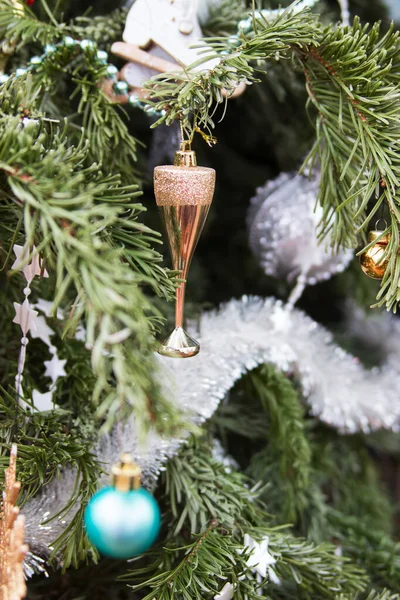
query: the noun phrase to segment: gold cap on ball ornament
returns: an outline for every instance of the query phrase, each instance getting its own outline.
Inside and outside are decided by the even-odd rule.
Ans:
[[[368,235],[368,244],[377,240],[376,242],[360,255],[360,264],[364,273],[371,278],[380,280],[384,276],[389,260],[385,255],[388,243],[390,242],[391,234],[383,235],[381,230],[371,230]]]
[[[120,462],[113,466],[111,472],[111,485],[119,491],[127,492],[127,491],[140,489],[141,485],[141,470],[140,466],[136,464],[128,453],[123,453],[120,458]]]
[[[215,185],[215,169],[197,166],[195,151],[191,150],[189,142],[184,141],[175,156],[174,165],[157,166],[154,171],[154,187],[156,200],[164,226],[170,250],[174,270],[180,271],[183,280],[176,292],[175,327],[171,334],[161,342],[158,352],[163,355],[178,358],[184,358],[194,356],[199,353],[200,347],[198,342],[189,336],[183,328],[184,305],[186,280],[191,260],[209,211],[213,197]]]

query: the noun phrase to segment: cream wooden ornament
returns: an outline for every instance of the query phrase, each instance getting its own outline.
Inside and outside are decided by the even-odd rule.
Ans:
[[[167,56],[182,66],[186,66],[198,59],[198,49],[189,48],[198,42],[202,35],[197,16],[197,0],[148,0],[136,0],[129,12],[123,36],[124,41],[142,48],[149,49],[150,45],[155,45],[162,49]]]
[[[139,97],[145,95],[141,88],[143,82],[148,79],[156,73],[172,71],[178,71],[182,69],[180,65],[165,58],[166,54],[162,57],[157,55],[157,51],[162,51],[157,46],[147,52],[135,45],[122,42],[115,42],[112,47],[112,52],[125,60],[130,61],[120,70],[120,75],[132,88],[136,88],[136,92]],[[108,82],[111,90],[112,83]]]
[[[197,45],[202,37],[198,14],[206,15],[210,4],[215,0],[136,0],[129,11],[123,36],[124,42],[115,42],[111,49],[114,54],[129,62],[119,72],[119,79],[125,80],[136,95],[142,98],[146,96],[146,91],[142,89],[143,83],[158,73],[180,71],[200,58],[200,49],[191,47]],[[113,89],[113,82],[105,79],[102,86],[107,95],[117,102],[124,103],[128,101],[127,96],[116,94]],[[198,70],[207,70],[213,68],[218,62],[217,58],[198,65]],[[246,86],[242,82],[230,97],[235,97],[241,94]]]
[[[190,47],[197,44],[202,37],[202,33],[197,16],[198,0],[136,0],[129,12],[123,36],[125,43],[119,42],[112,46],[112,52],[130,62],[122,69],[120,75],[140,96],[144,95],[140,88],[143,83],[157,73],[171,71],[178,71],[196,61],[199,57],[199,49]],[[203,64],[198,68],[205,69],[211,68],[218,62],[214,60]]]

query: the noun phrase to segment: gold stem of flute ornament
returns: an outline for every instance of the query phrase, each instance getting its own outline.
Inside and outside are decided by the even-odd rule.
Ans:
[[[202,230],[212,202],[215,184],[215,170],[210,168],[198,167],[195,154],[190,148],[190,142],[184,141],[175,156],[174,165],[157,166],[154,170],[154,187],[156,200],[163,223],[168,241],[174,270],[180,271],[183,280],[177,289],[176,294],[175,328],[169,336],[161,342],[158,352],[163,355],[178,358],[184,358],[194,356],[199,353],[200,347],[198,342],[190,337],[183,328],[184,307],[186,280],[191,260]]]

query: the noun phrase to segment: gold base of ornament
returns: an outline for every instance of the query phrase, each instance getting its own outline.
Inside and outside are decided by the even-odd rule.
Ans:
[[[170,335],[161,342],[160,346],[157,350],[159,354],[173,358],[185,358],[194,356],[198,354],[200,350],[200,344],[188,335],[182,327],[176,327]]]

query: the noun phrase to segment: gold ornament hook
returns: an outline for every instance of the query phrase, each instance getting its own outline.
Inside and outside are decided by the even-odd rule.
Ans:
[[[382,231],[386,230],[388,226],[385,218],[380,218],[376,221],[375,226],[375,231]],[[384,224],[384,228],[381,230],[379,228],[379,226],[382,221]]]

